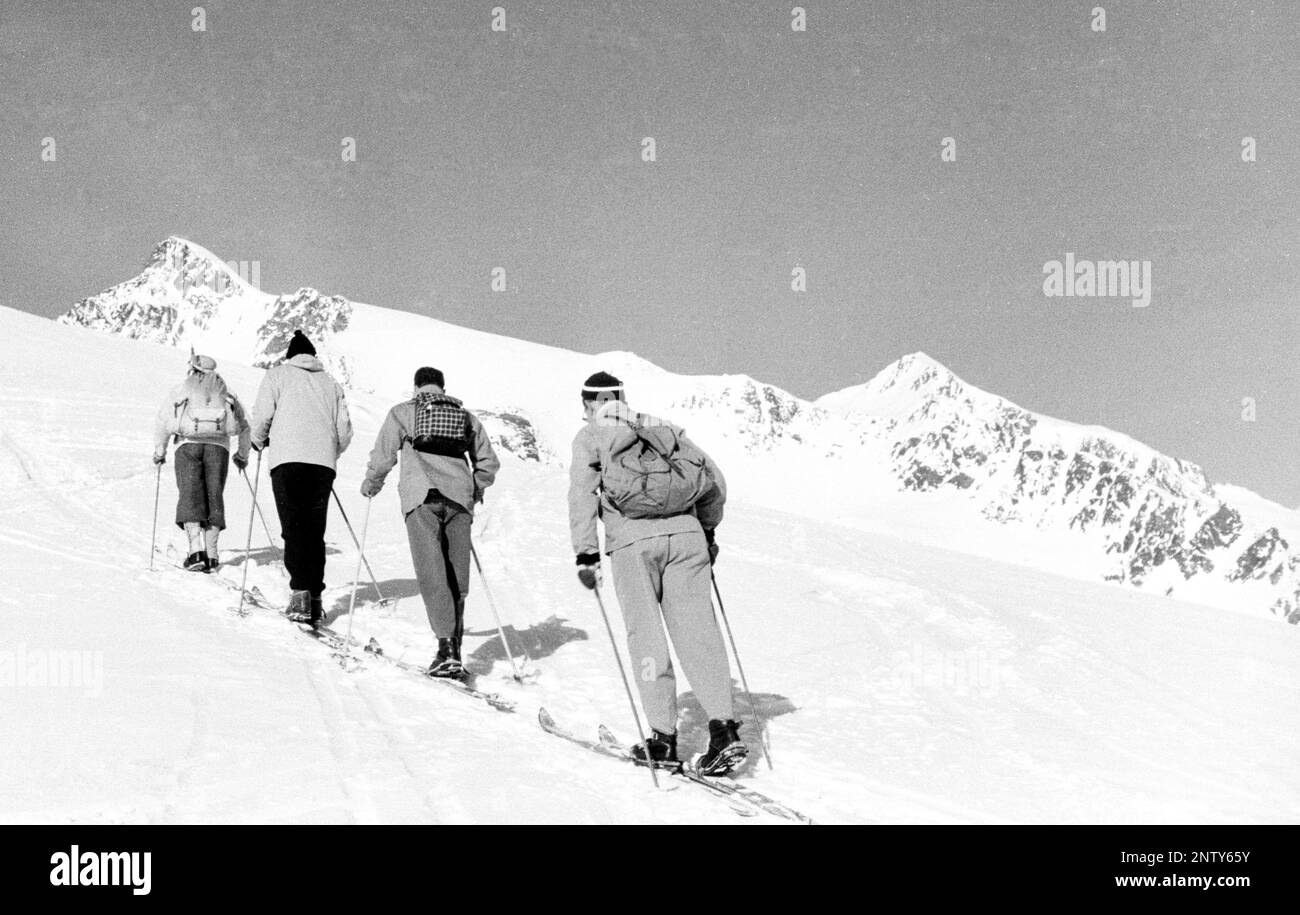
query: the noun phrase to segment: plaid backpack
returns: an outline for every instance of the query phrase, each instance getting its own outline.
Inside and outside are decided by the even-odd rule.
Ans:
[[[470,427],[469,414],[463,407],[461,401],[443,394],[424,392],[417,395],[412,402],[415,409],[415,431],[408,439],[414,449],[419,452],[461,458],[468,453],[470,445]]]

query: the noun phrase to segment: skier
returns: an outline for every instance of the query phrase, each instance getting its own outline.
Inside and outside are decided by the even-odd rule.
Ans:
[[[230,458],[230,438],[238,435],[238,448],[233,460],[238,469],[246,468],[250,444],[249,428],[243,407],[218,373],[213,358],[192,353],[185,381],[172,390],[158,412],[155,427],[154,464],[165,464],[167,447],[172,438],[176,441],[175,472],[179,495],[175,522],[187,535],[190,550],[183,564],[188,571],[207,573],[219,567],[219,535],[225,527],[224,492]]]
[[[269,449],[272,487],[285,542],[284,558],[293,592],[285,614],[295,621],[316,624],[324,617],[321,596],[324,589],[325,545],[328,505],[338,459],[351,443],[353,432],[343,389],[324,369],[314,347],[301,330],[295,330],[283,361],[266,372],[253,409],[251,440],[254,450]]]
[[[633,751],[638,759],[678,766],[676,681],[664,632],[665,623],[687,677],[709,716],[710,745],[694,764],[705,775],[723,775],[733,770],[748,755],[734,715],[728,658],[710,599],[711,566],[717,555],[714,532],[722,518],[726,483],[715,463],[676,426],[629,409],[621,380],[601,371],[589,377],[580,391],[587,422],[575,437],[570,467],[569,516],[579,580],[591,590],[603,581],[596,519],[602,519],[615,587],[628,632],[628,647],[642,702],[653,734]]]
[[[461,401],[446,394],[444,374],[436,368],[422,367],[414,375],[414,397],[391,408],[375,442],[360,492],[368,499],[380,493],[387,475],[401,457],[398,492],[408,534],[409,545],[428,619],[438,644],[438,652],[428,671],[430,676],[457,679],[465,677],[461,654],[465,597],[468,590],[474,505],[482,502],[484,490],[493,483],[500,463],[479,419],[464,409]]]

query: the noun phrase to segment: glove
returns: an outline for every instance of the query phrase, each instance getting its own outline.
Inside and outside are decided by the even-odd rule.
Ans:
[[[370,481],[368,478],[362,481],[360,492],[364,498],[372,498],[378,494],[382,488],[382,484]]]
[[[233,458],[233,462],[236,468],[241,471],[245,470],[248,465],[248,458],[237,454]]]
[[[260,452],[269,446],[269,438],[265,441],[260,443],[256,442],[252,442],[251,445],[252,450],[256,452]]]
[[[706,540],[710,564],[711,566],[715,564],[720,550],[719,546],[715,543],[715,532],[712,530],[705,530],[704,533]]]
[[[166,458],[165,453],[155,453],[152,460],[155,465],[161,465],[165,464]]]
[[[474,504],[482,504],[484,496],[483,490],[476,487],[473,496],[473,500]]]
[[[597,553],[584,553],[578,555],[576,560],[578,577],[583,586],[590,590],[594,590],[600,587],[603,581],[599,556]]]

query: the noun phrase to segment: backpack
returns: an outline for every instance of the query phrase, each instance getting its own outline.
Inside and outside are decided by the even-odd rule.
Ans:
[[[441,394],[421,394],[412,400],[415,415],[414,432],[408,439],[413,449],[419,452],[461,458],[467,454],[470,448],[470,422],[468,413],[457,399]]]
[[[241,421],[235,409],[233,399],[227,395],[217,404],[203,405],[192,404],[187,397],[174,405],[174,415],[171,433],[179,437],[229,437],[239,433],[241,426]]]
[[[601,483],[604,497],[613,508],[627,518],[664,518],[687,513],[714,484],[702,452],[670,425],[647,425],[637,422],[621,426],[602,458]]]

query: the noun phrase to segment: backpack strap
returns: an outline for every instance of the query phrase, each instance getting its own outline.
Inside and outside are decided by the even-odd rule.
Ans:
[[[681,470],[674,458],[661,450],[656,443],[644,435],[645,426],[641,424],[629,424],[638,440],[647,448],[663,459],[673,473],[685,478],[685,472]]]

